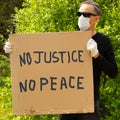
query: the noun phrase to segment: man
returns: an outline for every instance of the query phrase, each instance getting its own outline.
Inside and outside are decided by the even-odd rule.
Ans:
[[[59,120],[100,120],[100,114],[98,102],[99,102],[99,92],[100,80],[100,76],[102,71],[110,77],[112,78],[116,77],[117,73],[118,72],[116,63],[115,58],[113,51],[113,49],[109,38],[106,36],[102,34],[95,31],[94,29],[95,25],[99,20],[102,13],[100,8],[98,4],[92,1],[86,1],[82,3],[81,3],[78,14],[78,24],[80,31],[85,31],[90,30],[91,32],[91,39],[88,41],[87,46],[87,50],[90,51],[91,56],[93,59],[93,66],[94,84],[94,97],[95,109],[94,113],[78,114],[65,114],[59,115]]]
[[[99,20],[102,13],[100,8],[98,4],[92,1],[86,1],[82,3],[81,3],[78,14],[78,25],[80,29],[80,31],[85,31],[90,30],[91,32],[91,38],[88,42],[86,46],[87,46],[87,50],[90,51],[90,54],[93,59],[93,67],[94,85],[94,97],[95,109],[94,113],[78,114],[62,114],[58,116],[58,119],[61,120],[98,120],[100,119],[99,104],[98,106],[99,98],[99,94],[100,76],[102,71],[110,77],[112,78],[116,77],[118,71],[112,46],[109,38],[106,36],[102,34],[95,31],[94,29],[95,25]],[[7,41],[4,47],[5,52],[8,53],[12,52],[11,44],[8,42]]]

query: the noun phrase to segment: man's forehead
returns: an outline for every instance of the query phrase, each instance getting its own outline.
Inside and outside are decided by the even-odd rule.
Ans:
[[[88,4],[84,4],[80,6],[82,7],[79,8],[79,11],[84,12],[93,12],[93,8],[94,9],[92,5]]]

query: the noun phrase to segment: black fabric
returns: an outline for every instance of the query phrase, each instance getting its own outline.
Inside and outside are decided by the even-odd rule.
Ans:
[[[92,38],[97,42],[98,49],[100,54],[97,58],[93,58],[93,69],[94,85],[94,95],[95,107],[95,111],[94,113],[80,114],[65,114],[59,115],[58,119],[61,120],[98,120],[100,119],[99,110],[98,102],[99,100],[99,92],[100,80],[100,76],[102,71],[107,75],[112,78],[116,77],[118,71],[116,63],[114,54],[112,45],[110,39],[106,36],[100,33],[96,33]]]
[[[112,78],[116,77],[118,71],[116,63],[114,54],[112,45],[110,39],[106,36],[100,33],[96,33],[92,38],[97,42],[98,49],[100,54],[98,57],[99,58],[94,59],[93,57],[93,68],[94,84],[94,91],[95,101],[99,99],[99,90],[100,80],[100,76],[102,71],[107,75]]]

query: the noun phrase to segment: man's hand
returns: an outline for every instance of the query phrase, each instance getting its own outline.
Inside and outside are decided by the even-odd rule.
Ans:
[[[90,51],[91,57],[97,58],[99,56],[99,52],[97,47],[97,43],[92,39],[90,39],[87,43],[87,50]]]
[[[12,46],[10,42],[8,41],[7,41],[4,46],[5,53],[6,53],[10,54],[12,51]]]

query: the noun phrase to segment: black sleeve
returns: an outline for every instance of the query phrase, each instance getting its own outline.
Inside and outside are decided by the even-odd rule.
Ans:
[[[104,54],[103,55],[101,54],[96,58],[94,58],[94,60],[98,67],[108,75],[109,77],[114,78],[115,78],[118,72],[117,65],[115,59],[115,55],[114,54],[112,45],[109,39],[107,37],[107,42],[106,40],[102,42],[104,42]]]

